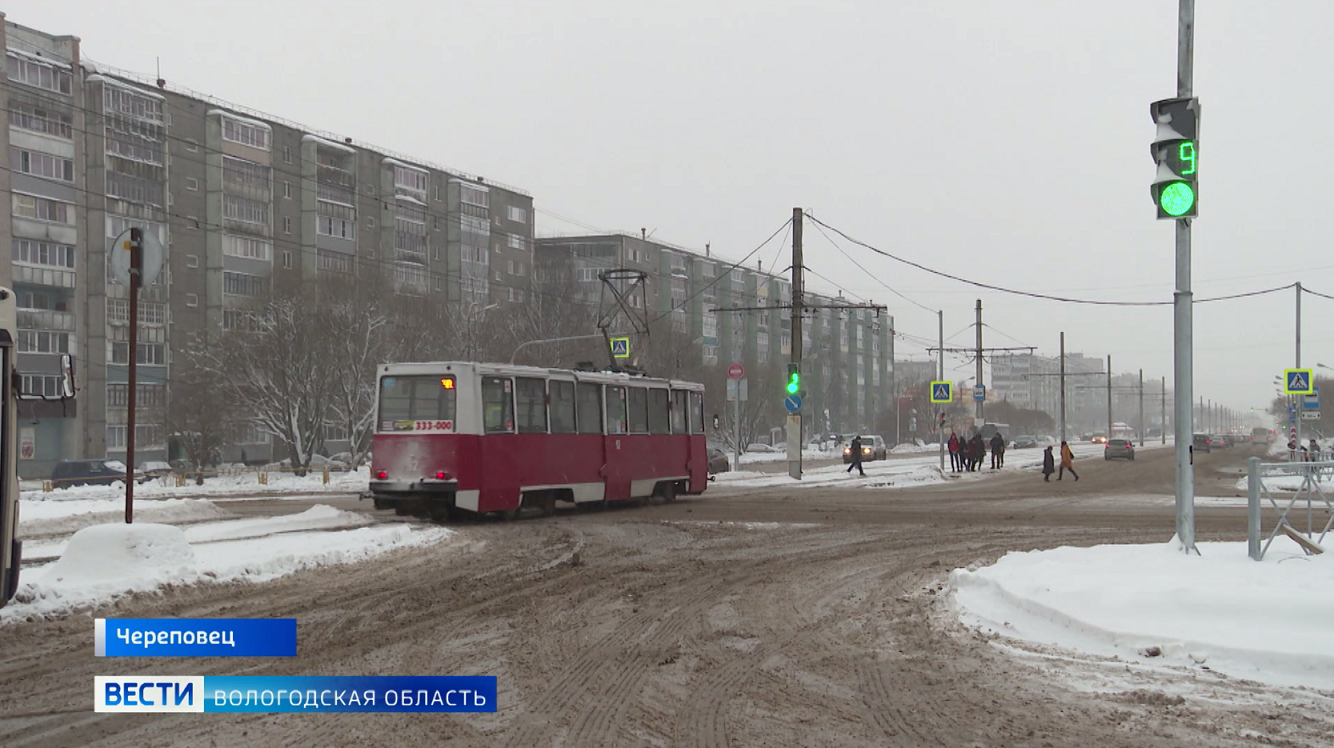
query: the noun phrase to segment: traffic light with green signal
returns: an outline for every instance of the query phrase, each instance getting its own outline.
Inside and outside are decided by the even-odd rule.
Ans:
[[[1156,163],[1156,174],[1151,186],[1151,194],[1156,206],[1158,219],[1184,219],[1197,217],[1198,208],[1197,169],[1197,139],[1199,119],[1199,103],[1197,98],[1173,98],[1154,102],[1151,106],[1151,116],[1157,128],[1150,152]]]
[[[794,363],[789,365],[788,370],[788,379],[786,387],[787,394],[798,394],[801,388],[800,383],[800,378],[799,365]]]

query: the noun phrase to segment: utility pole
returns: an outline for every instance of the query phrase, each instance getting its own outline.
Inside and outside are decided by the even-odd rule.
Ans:
[[[1066,412],[1066,366],[1065,343],[1065,334],[1062,330],[1060,334],[1060,360],[1059,365],[1060,387],[1060,439],[1063,443],[1067,440],[1066,429],[1067,429]]]
[[[1107,438],[1110,439],[1113,432],[1113,417],[1112,394],[1112,358],[1110,354],[1107,357],[1107,417],[1108,421]]]
[[[895,445],[899,444],[901,439],[899,399],[896,376],[895,341],[895,333],[894,318],[890,315],[889,320],[890,337],[889,344],[889,357],[891,365],[890,371],[891,389],[895,426]]]
[[[1166,432],[1167,428],[1166,415],[1166,411],[1165,376],[1163,376],[1160,385],[1161,409],[1161,429],[1160,427],[1161,442],[1164,446],[1166,443]]]
[[[805,391],[800,374],[803,343],[802,321],[803,309],[803,249],[802,245],[803,209],[794,206],[792,216],[792,284],[791,315],[791,363],[798,376],[798,397]],[[799,409],[789,415],[787,421],[787,450],[789,477],[798,480],[802,479],[802,415]],[[772,396],[766,392],[763,397]]]
[[[1194,493],[1192,454],[1194,424],[1191,411],[1193,396],[1193,296],[1191,286],[1191,220],[1178,218],[1175,222],[1175,263],[1176,287],[1174,295],[1174,383],[1176,418],[1175,433],[1176,484],[1175,489],[1177,538],[1185,552],[1198,551],[1195,542]],[[1193,54],[1194,0],[1179,0],[1177,94],[1179,98],[1193,97]]]
[[[1144,447],[1144,434],[1145,430],[1144,423],[1144,400],[1143,377],[1142,367],[1139,371],[1139,423],[1140,447]]]
[[[1295,368],[1301,369],[1301,312],[1302,284],[1298,281],[1295,286],[1296,313],[1295,326]],[[1296,429],[1297,433],[1296,442],[1299,451],[1303,442],[1302,426],[1304,402],[1304,397],[1298,396],[1290,399],[1296,404]]]
[[[943,355],[944,351],[943,345],[944,341],[943,330],[943,310],[938,310],[938,379],[943,381],[944,375]],[[938,440],[939,467],[943,475],[945,469],[945,459],[943,431],[943,426],[940,422],[941,419],[933,414],[936,419],[939,432],[937,442]],[[942,406],[942,414],[945,407]]]
[[[976,302],[976,367],[975,384],[980,387],[984,387],[983,374],[982,314],[982,302],[979,298]],[[976,427],[980,429],[985,422],[984,417],[984,403],[981,399],[976,404]]]

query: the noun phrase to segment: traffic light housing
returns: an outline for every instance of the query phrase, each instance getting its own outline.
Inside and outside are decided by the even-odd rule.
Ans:
[[[1151,195],[1156,207],[1158,219],[1186,219],[1196,217],[1198,212],[1198,195],[1197,172],[1198,150],[1197,138],[1200,112],[1198,99],[1192,97],[1167,99],[1151,103],[1151,117],[1157,129],[1150,151],[1156,165],[1156,172],[1151,187]]]
[[[788,394],[797,394],[801,391],[799,365],[792,362],[788,368],[788,378],[786,386],[786,390]]]

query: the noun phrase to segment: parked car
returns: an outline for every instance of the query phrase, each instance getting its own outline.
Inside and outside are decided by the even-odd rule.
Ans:
[[[1209,435],[1197,433],[1193,435],[1193,450],[1195,451],[1207,453],[1211,452],[1211,440]]]
[[[729,455],[721,449],[714,448],[709,450],[708,469],[708,473],[717,473],[726,472],[731,469],[731,461]]]
[[[861,437],[862,447],[862,455],[861,459],[863,462],[888,459],[888,446],[882,437],[877,435],[866,435]],[[851,443],[843,448],[843,463],[848,464],[852,463]]]
[[[140,464],[136,470],[136,476],[140,476],[140,482],[144,482],[160,478],[173,476],[175,472],[174,468],[167,462],[155,461],[147,461]]]
[[[118,460],[92,459],[88,460],[60,460],[53,469],[52,480],[56,488],[85,485],[110,485],[118,481],[124,482],[127,474],[126,466]]]
[[[1105,460],[1118,459],[1127,459],[1133,461],[1135,458],[1134,443],[1130,440],[1117,438],[1109,440],[1106,444],[1104,451]]]
[[[1036,437],[1026,435],[1017,437],[1011,444],[1011,448],[1016,449],[1021,449],[1036,448],[1040,445]]]
[[[754,443],[747,446],[745,451],[748,453],[776,453],[783,452],[784,450],[767,444],[759,443]]]

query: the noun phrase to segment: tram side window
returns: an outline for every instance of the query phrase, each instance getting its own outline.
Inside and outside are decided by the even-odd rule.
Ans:
[[[672,403],[670,415],[671,425],[671,432],[674,434],[683,434],[687,433],[686,423],[688,404],[688,393],[683,390],[673,390],[671,394],[672,396]]]
[[[582,434],[602,434],[602,397],[601,388],[598,384],[580,383],[577,386],[576,402],[578,431]]]
[[[705,431],[703,412],[703,393],[691,391],[690,394],[690,409],[692,421],[692,431],[695,433],[704,433]]]
[[[626,387],[607,386],[606,391],[607,408],[606,413],[607,434],[619,434],[627,432],[626,409]]]
[[[511,380],[507,378],[485,377],[482,381],[482,396],[484,415],[484,428],[487,433],[513,432],[513,405]]]
[[[665,389],[649,389],[648,394],[648,425],[650,433],[657,434],[669,434],[669,391]]]
[[[629,432],[634,433],[648,433],[648,391],[641,387],[629,387],[628,410]]]
[[[567,381],[552,380],[549,384],[550,392],[550,417],[552,433],[576,433],[575,408],[575,383]]]
[[[545,379],[529,378],[515,378],[515,387],[518,433],[547,433],[546,384]]]

